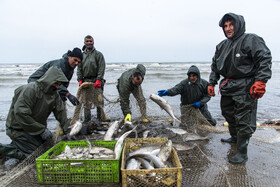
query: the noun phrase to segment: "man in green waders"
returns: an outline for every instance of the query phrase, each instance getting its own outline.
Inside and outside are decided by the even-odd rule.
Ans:
[[[93,87],[101,89],[103,94],[105,81],[104,76],[105,72],[105,68],[106,66],[104,57],[102,53],[95,49],[94,44],[94,40],[92,36],[88,35],[84,37],[83,58],[83,59],[81,63],[79,63],[77,70],[77,79],[79,83],[79,86],[81,86],[83,82],[90,82],[94,83]],[[84,109],[84,114],[85,118],[84,123],[89,122],[91,119],[91,105],[90,103],[86,103],[86,107]],[[100,115],[104,112],[100,111],[103,110],[103,106],[101,107],[97,107],[97,119],[100,121],[110,121],[110,120],[106,115],[104,116]],[[101,97],[102,99],[102,105],[104,105],[103,97]]]
[[[249,34],[245,33],[245,21],[243,16],[232,13],[226,13],[219,22],[219,26],[223,29],[224,33],[227,38],[217,45],[215,54],[212,60],[211,71],[209,79],[208,94],[211,96],[215,96],[214,87],[222,75],[223,78],[220,82],[219,90],[221,93],[221,107],[222,113],[229,125],[229,130],[231,137],[227,139],[221,139],[222,142],[233,143],[237,143],[237,153],[229,159],[229,163],[238,164],[245,162],[248,159],[247,150],[250,138],[256,129],[257,100],[264,95],[267,81],[271,78],[271,71],[272,59],[270,51],[262,38],[254,34]]]
[[[60,69],[56,67],[51,67],[40,79],[34,82],[21,86],[16,89],[8,115],[6,122],[6,134],[11,138],[12,142],[9,144],[0,144],[0,155],[21,160],[27,157],[48,139],[52,137],[52,134],[47,127],[47,119],[52,111],[56,119],[60,122],[61,128],[65,134],[69,131],[68,129],[70,122],[67,117],[63,102],[58,94],[57,90],[62,82],[68,82],[68,80]]]

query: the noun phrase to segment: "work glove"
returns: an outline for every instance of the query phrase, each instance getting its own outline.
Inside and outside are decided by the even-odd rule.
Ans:
[[[101,88],[101,81],[100,80],[96,80],[95,84],[94,85],[95,89],[97,86],[97,88]]]
[[[79,104],[79,100],[73,95],[69,93],[69,95],[67,97],[71,103],[75,106]]]
[[[80,81],[78,81],[80,87],[82,85],[83,81],[81,79]]]
[[[208,87],[208,94],[211,96],[215,96],[214,86],[210,85]]]
[[[46,139],[52,138],[53,134],[51,132],[47,127],[44,132],[40,134],[40,135],[43,140],[48,140]]]
[[[253,98],[257,98],[257,99],[262,97],[264,95],[265,91],[266,83],[261,81],[257,81],[251,86],[250,90],[250,94],[251,94]]]
[[[128,113],[125,118],[124,121],[130,121],[131,123],[131,115],[132,114]]]
[[[194,103],[191,105],[195,108],[199,108],[201,105],[201,103],[199,101]]]
[[[168,93],[168,90],[160,90],[159,89],[158,94],[160,97],[168,95],[169,91]]]

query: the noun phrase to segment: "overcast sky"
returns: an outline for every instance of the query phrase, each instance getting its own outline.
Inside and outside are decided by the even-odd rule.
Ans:
[[[218,22],[225,13],[231,12],[243,15],[245,19],[247,33],[254,33],[262,37],[271,50],[274,61],[280,61],[280,28],[279,19],[280,0],[236,0],[232,1],[220,0],[75,0],[0,0],[0,63],[43,63],[60,58],[67,50],[76,47],[82,47],[84,36],[89,34],[94,37],[96,49],[102,52],[107,62],[194,62],[205,61],[210,62],[214,54],[216,45],[225,38],[222,29],[218,26]]]

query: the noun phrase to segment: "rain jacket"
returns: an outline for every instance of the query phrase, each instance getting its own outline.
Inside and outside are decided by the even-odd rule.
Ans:
[[[245,22],[243,16],[238,15],[231,13],[227,13],[220,21],[219,26],[223,28],[225,21],[227,17],[231,17],[234,22],[234,31],[235,33],[233,37],[224,40],[216,46],[216,51],[214,56],[212,60],[211,71],[209,81],[210,85],[216,85],[219,80],[221,74],[223,78],[220,83],[220,90],[222,95],[227,96],[241,95],[248,94],[252,85],[256,81],[261,81],[266,83],[271,77],[272,72],[271,71],[272,60],[271,53],[267,46],[262,38],[254,34],[245,34]]]
[[[195,66],[194,65],[190,67],[187,74],[194,73],[198,75],[198,79],[197,80],[195,83],[192,83],[188,78],[182,81],[174,87],[170,89],[168,89],[168,96],[174,96],[180,94],[181,94],[181,105],[185,105],[192,104],[198,101],[201,103],[201,107],[205,105],[210,99],[210,97],[207,92],[208,82],[200,77],[200,73],[199,69]]]
[[[120,98],[121,108],[125,117],[129,112],[131,115],[131,111],[129,106],[130,102],[129,98],[131,93],[137,88],[134,84],[133,86],[132,79],[131,81],[132,76],[135,72],[139,72],[142,74],[143,80],[146,72],[146,68],[141,64],[138,64],[136,68],[130,69],[124,72],[118,80],[118,83],[117,88],[119,92]],[[145,100],[143,94],[140,94],[141,99],[144,100]]]
[[[103,81],[105,70],[106,65],[105,64],[105,60],[103,54],[95,49],[96,48],[92,48],[94,49],[87,53],[86,48],[83,52],[83,61],[78,65],[77,72],[77,79],[78,81],[82,80],[84,82],[96,82],[94,81],[99,80]]]
[[[53,112],[55,117],[60,123],[62,129],[65,133],[68,130],[69,122],[64,105],[57,92],[52,86],[56,81],[66,82],[68,81],[62,71],[56,67],[51,67],[40,79],[35,82],[30,83],[26,85],[21,86],[16,89],[8,115],[6,122],[7,132],[6,130],[7,135],[11,137],[11,139],[16,138],[26,133],[33,136],[39,135],[44,132],[47,126],[47,120],[51,112]]]
[[[65,100],[66,102],[66,93],[68,93],[69,92],[67,88],[68,88],[70,80],[71,80],[74,72],[74,70],[69,64],[68,60],[68,56],[71,51],[70,50],[65,54],[64,53],[63,58],[56,60],[55,60],[48,62],[42,66],[29,77],[28,82],[28,83],[33,82],[41,78],[50,67],[55,66],[61,69],[68,80],[67,82],[62,82],[62,83],[58,90],[60,95],[64,102]]]

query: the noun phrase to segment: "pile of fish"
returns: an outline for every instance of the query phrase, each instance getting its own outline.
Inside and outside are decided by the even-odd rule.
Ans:
[[[131,130],[123,134],[118,140],[115,145],[114,151],[110,149],[102,147],[93,147],[88,139],[86,139],[87,143],[88,143],[88,147],[84,147],[78,146],[71,149],[68,145],[65,146],[65,150],[61,152],[62,153],[57,156],[53,158],[56,159],[119,159],[121,154],[122,146],[125,139],[131,132],[135,131],[137,126]],[[116,128],[112,126],[112,130]],[[112,131],[111,136],[113,133]],[[109,128],[108,131],[110,130]]]
[[[132,152],[131,152],[127,155],[126,164],[126,168],[127,170],[146,169],[165,168],[169,168],[173,166],[167,161],[171,154],[172,146],[172,142],[173,141],[169,140],[162,145],[158,144],[150,144],[146,146],[144,146]]]
[[[65,150],[60,154],[53,159],[113,159],[115,158],[115,154],[113,150],[107,148],[101,147],[82,147],[78,146],[71,149],[67,144],[65,147]]]

